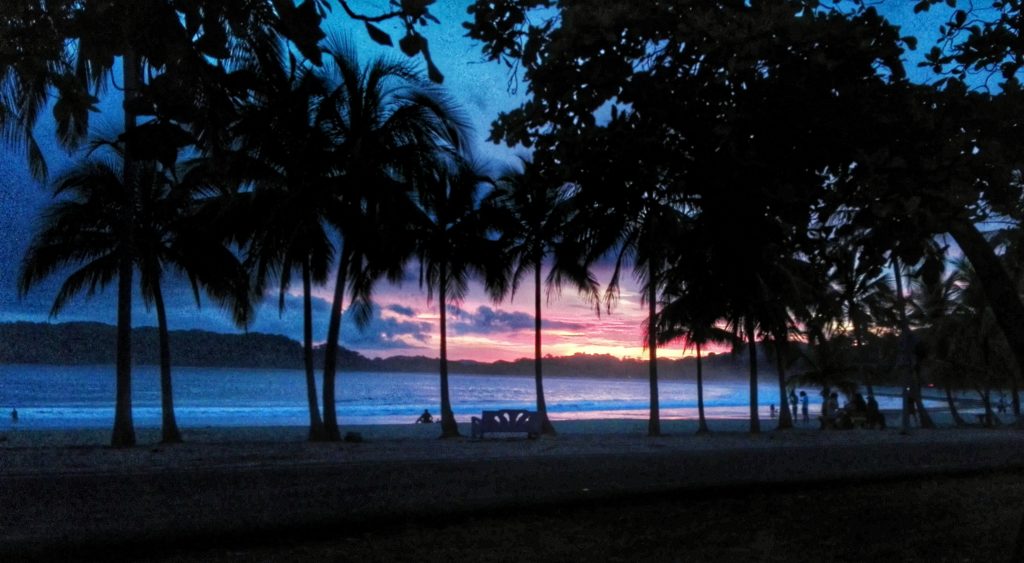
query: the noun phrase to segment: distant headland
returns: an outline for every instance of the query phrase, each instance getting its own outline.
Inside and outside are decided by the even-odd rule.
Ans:
[[[100,365],[114,363],[116,329],[112,325],[92,322],[45,323],[14,322],[0,324],[0,364]],[[228,334],[197,330],[170,331],[173,366],[302,369],[301,343],[284,336],[260,333]],[[647,377],[647,361],[635,359],[622,359],[609,355],[577,354],[572,356],[558,357],[547,356],[544,360],[544,374],[550,376],[598,376],[622,378]],[[368,358],[358,352],[342,348],[339,359],[343,370],[381,372],[430,372],[438,370],[438,359],[425,356],[397,356],[386,358]],[[449,361],[450,373],[469,373],[483,375],[533,375],[534,366],[532,357],[509,361],[482,362],[469,360]],[[133,361],[137,364],[158,364],[157,329],[152,327],[133,328]],[[743,376],[744,358],[727,354],[705,356],[704,367],[706,377]],[[659,376],[668,379],[695,379],[695,359],[681,359],[659,359]],[[322,348],[315,349],[315,363],[319,367],[322,361]]]

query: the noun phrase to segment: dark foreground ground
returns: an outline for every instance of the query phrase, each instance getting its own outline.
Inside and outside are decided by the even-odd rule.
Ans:
[[[312,444],[304,442],[216,441],[116,450],[95,446],[9,445],[0,449],[0,561],[458,561],[811,561],[1016,561],[1014,546],[1024,512],[1024,432],[977,429],[915,431],[911,435],[863,430],[837,433],[806,429],[767,434],[719,433],[709,437],[680,434],[654,439],[632,434],[562,434],[537,440],[512,439],[439,441],[435,438],[370,438],[363,444]]]
[[[830,561],[926,562],[1015,561],[1012,550],[1024,510],[1024,472],[1000,472],[912,479],[894,479],[846,484],[784,485],[762,493],[750,488],[656,495],[577,503],[561,507],[521,508],[489,515],[473,514],[449,517],[433,522],[405,523],[352,533],[338,529],[334,538],[268,537],[245,543],[181,552],[153,559],[172,561],[697,561],[823,562]]]

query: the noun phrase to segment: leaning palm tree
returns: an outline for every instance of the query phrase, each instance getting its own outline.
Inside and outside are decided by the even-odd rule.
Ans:
[[[515,265],[511,275],[510,291],[513,299],[523,277],[532,271],[534,284],[535,357],[534,362],[537,411],[542,423],[542,434],[556,434],[555,430],[548,417],[543,387],[542,368],[542,272],[544,260],[559,249],[571,244],[569,229],[576,205],[573,199],[575,191],[571,186],[551,177],[535,162],[523,159],[519,168],[508,170],[501,175],[484,203],[485,207],[494,210],[503,246]],[[566,282],[571,283],[593,303],[599,300],[597,282],[587,267],[576,260],[556,260],[547,277],[549,292],[556,291]]]
[[[410,250],[411,240],[405,236],[412,179],[430,169],[439,151],[461,147],[466,131],[465,121],[441,93],[406,62],[379,58],[362,67],[351,45],[335,39],[327,49],[327,61],[321,73],[328,89],[318,109],[318,123],[334,145],[333,161],[339,170],[331,185],[336,201],[335,208],[327,218],[342,241],[336,250],[337,260],[332,307],[325,346],[323,389],[324,424],[328,440],[340,440],[335,403],[335,384],[342,312],[347,289],[354,302],[364,304],[356,312],[365,311],[375,281],[380,277],[398,277]],[[356,314],[357,320],[366,320],[362,314]]]
[[[156,164],[149,164],[151,180],[140,185],[136,195],[141,217],[135,229],[136,261],[140,276],[141,294],[145,302],[155,306],[157,317],[161,377],[162,443],[174,443],[183,441],[175,419],[172,387],[170,339],[162,287],[165,273],[170,270],[188,279],[197,306],[201,305],[200,289],[231,313],[236,326],[245,327],[250,323],[252,302],[246,269],[225,242],[224,234],[213,228],[218,223],[208,220],[221,206],[218,195],[205,189],[205,185],[177,180],[185,175],[173,174]]]
[[[447,355],[447,317],[449,305],[458,303],[465,297],[471,277],[475,275],[484,281],[484,287],[497,302],[504,293],[509,276],[507,262],[502,256],[500,242],[489,237],[490,223],[479,208],[481,187],[490,181],[476,164],[459,154],[450,154],[448,158],[441,158],[432,173],[420,181],[416,195],[420,210],[413,220],[413,228],[417,236],[415,254],[420,266],[420,283],[427,286],[429,300],[436,292],[440,322],[440,379],[442,439],[459,435],[450,400]]]

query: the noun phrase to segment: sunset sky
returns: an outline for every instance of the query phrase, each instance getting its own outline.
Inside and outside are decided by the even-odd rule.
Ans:
[[[484,143],[491,120],[501,111],[517,106],[526,87],[519,83],[519,95],[509,91],[509,73],[503,65],[483,62],[478,47],[463,37],[464,2],[440,2],[431,9],[444,23],[426,30],[433,56],[446,77],[445,86],[472,119],[478,134],[477,153],[495,162],[495,169],[514,161],[519,151]],[[24,300],[17,297],[16,284],[20,261],[31,238],[37,216],[50,200],[47,189],[28,178],[23,154],[0,154],[0,264],[0,321],[47,321],[50,305],[62,278],[56,276],[38,286]],[[558,356],[579,353],[598,353],[624,357],[643,356],[642,325],[645,314],[632,276],[626,274],[619,303],[610,313],[603,309],[600,316],[571,290],[551,297],[544,312],[544,353]],[[347,315],[343,325],[342,345],[368,356],[419,355],[438,356],[438,307],[418,285],[417,265],[411,265],[405,282],[398,286],[382,283],[377,290],[374,315],[366,330],[359,330]],[[513,301],[494,304],[475,287],[462,303],[449,307],[449,356],[454,359],[498,360],[533,356],[533,284],[526,279]],[[228,316],[209,303],[197,310],[189,289],[178,279],[166,289],[170,329],[202,329],[224,332],[236,332]],[[301,298],[296,288],[279,315],[274,294],[261,306],[250,330],[301,338]],[[54,321],[90,320],[115,324],[115,287],[93,297],[76,299]],[[395,50],[387,50],[369,42],[362,27],[342,17],[335,17],[327,27],[328,33],[354,38],[363,61],[379,54],[401,55]],[[887,2],[882,9],[894,20],[914,23],[902,33],[919,35],[923,51],[928,44],[921,23],[911,19],[912,1]],[[108,134],[120,128],[119,101],[108,95],[101,114],[94,116],[93,131]],[[59,173],[71,160],[52,143],[53,121],[43,120],[36,134],[50,147],[48,158],[52,174]],[[317,288],[314,309],[315,339],[321,341],[325,338],[331,288]],[[156,325],[155,313],[146,310],[136,294],[134,325]],[[595,271],[602,284],[610,277],[606,266]],[[678,357],[681,352],[678,343],[662,354]],[[398,28],[385,26],[398,39]]]

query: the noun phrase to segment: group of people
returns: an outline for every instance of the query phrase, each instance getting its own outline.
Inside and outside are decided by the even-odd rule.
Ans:
[[[832,428],[849,429],[854,427],[856,421],[860,421],[863,427],[884,429],[886,425],[885,416],[880,412],[878,403],[873,395],[869,394],[866,401],[862,394],[858,392],[854,394],[852,400],[840,408],[838,402],[838,393],[832,392],[827,388],[822,391],[823,401],[821,419],[822,428]]]
[[[803,422],[809,422],[809,399],[805,391],[800,391],[798,400],[795,390],[791,390],[788,397],[789,406],[791,410],[793,422],[798,420],[798,409],[799,407]],[[770,410],[771,417],[775,418],[775,407],[773,403]]]
[[[797,396],[795,390],[791,390],[788,399],[788,403],[791,410],[793,422],[798,420],[798,407],[802,415],[803,422],[809,422],[809,399],[805,391],[800,391],[799,400]],[[776,418],[777,412],[775,404],[770,404],[769,414],[772,419]]]

